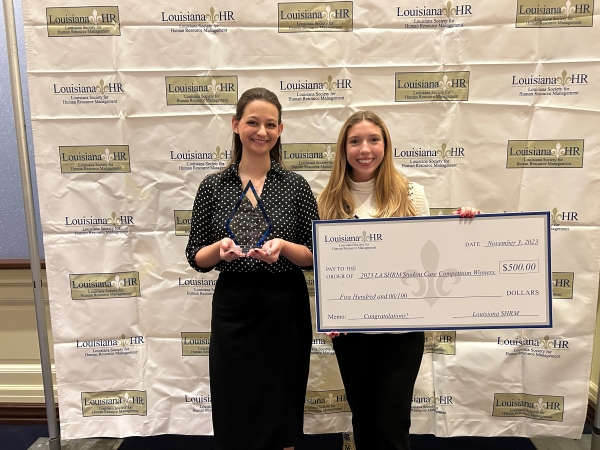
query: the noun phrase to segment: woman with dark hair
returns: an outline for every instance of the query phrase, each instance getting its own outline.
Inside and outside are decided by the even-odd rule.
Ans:
[[[410,450],[409,435],[412,394],[424,351],[424,332],[392,333],[350,333],[342,335],[334,331],[328,334],[333,338],[333,345],[351,412],[356,450]],[[410,182],[395,168],[392,155],[393,149],[389,132],[381,117],[370,111],[360,111],[351,115],[344,123],[339,133],[335,157],[330,178],[326,186],[318,198],[318,206],[321,219],[379,218],[429,215],[429,208],[422,185]],[[463,207],[454,212],[462,217],[473,217],[478,211],[468,207]]]
[[[281,106],[275,94],[265,88],[252,88],[243,93],[238,102],[235,115],[232,119],[233,141],[232,157],[227,167],[218,173],[207,176],[201,183],[194,203],[191,228],[186,255],[191,266],[201,272],[220,271],[213,296],[209,366],[215,442],[218,450],[272,450],[291,449],[303,436],[303,413],[309,366],[312,337],[308,291],[302,269],[312,267],[312,220],[317,219],[316,200],[307,182],[302,176],[284,169],[281,163]],[[224,224],[250,180],[272,224],[272,229],[261,248],[253,248],[244,253],[228,235]],[[249,197],[254,208],[258,207],[256,198]]]

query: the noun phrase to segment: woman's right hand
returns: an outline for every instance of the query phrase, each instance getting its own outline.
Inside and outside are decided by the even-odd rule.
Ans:
[[[220,254],[220,259],[229,262],[237,259],[240,257],[244,256],[239,246],[237,246],[233,240],[229,238],[223,238],[220,242],[220,246],[219,250]]]

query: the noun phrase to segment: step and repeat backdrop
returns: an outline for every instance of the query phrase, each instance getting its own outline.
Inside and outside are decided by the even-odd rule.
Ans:
[[[579,437],[586,414],[598,285],[600,246],[600,131],[600,31],[594,0],[388,0],[317,2],[148,0],[143,1],[23,0],[28,72],[38,183],[54,337],[62,435],[64,439],[99,436],[212,433],[208,361],[211,303],[217,273],[200,274],[189,268],[184,256],[194,196],[202,178],[224,167],[231,153],[231,118],[241,92],[258,85],[276,92],[284,108],[283,156],[286,167],[305,175],[317,195],[328,179],[340,126],[353,111],[370,108],[384,118],[391,132],[396,167],[411,180],[424,185],[433,215],[448,214],[460,205],[473,205],[485,212],[551,211],[553,328],[426,332],[424,360],[413,397],[413,434]],[[304,428],[309,433],[351,432],[350,414],[330,339],[315,332]],[[255,352],[271,352],[271,342],[265,341]],[[307,271],[305,280],[314,293],[314,277]]]

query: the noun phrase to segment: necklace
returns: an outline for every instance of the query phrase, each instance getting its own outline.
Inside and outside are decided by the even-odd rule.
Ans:
[[[255,189],[257,189],[261,186],[263,185],[263,184],[266,180],[266,174],[257,181],[256,182],[253,180],[248,176],[240,172],[239,174],[240,178],[243,178],[249,180],[247,181],[251,181]]]

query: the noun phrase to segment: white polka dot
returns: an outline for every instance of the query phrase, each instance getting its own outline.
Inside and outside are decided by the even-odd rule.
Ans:
[[[312,251],[312,220],[318,219],[316,200],[307,181],[299,174],[285,170],[278,162],[272,161],[261,195],[262,202],[272,224],[273,228],[267,239],[281,238],[287,241],[303,245]],[[190,234],[186,251],[186,257],[193,268],[201,272],[209,272],[212,268],[200,268],[195,263],[195,255],[201,248],[214,243],[228,236],[225,226],[225,222],[242,193],[242,184],[238,174],[238,165],[234,164],[223,172],[209,175],[201,183],[194,201]],[[275,273],[293,270],[297,267],[281,255],[276,263],[268,264],[253,258],[240,258],[230,262],[222,261],[213,268],[225,272],[233,271],[246,272],[261,270]]]

